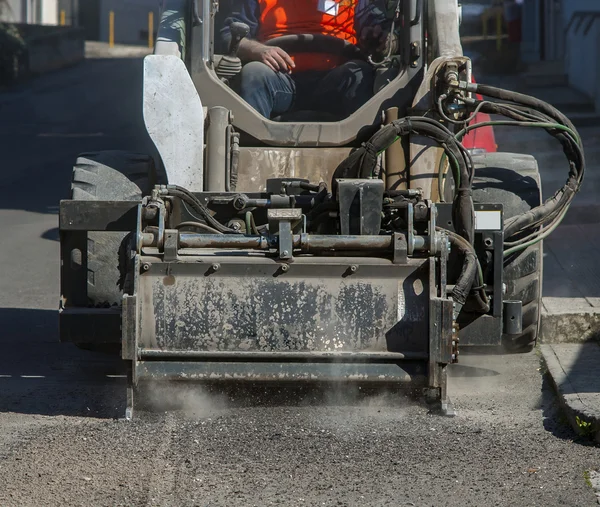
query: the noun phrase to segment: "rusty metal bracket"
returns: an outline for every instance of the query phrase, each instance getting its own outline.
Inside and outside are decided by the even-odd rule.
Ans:
[[[290,259],[293,255],[293,235],[292,230],[302,219],[302,210],[299,208],[282,208],[278,209],[268,209],[268,221],[270,226],[277,224],[279,235],[279,257],[282,259]]]
[[[408,227],[407,236],[407,251],[408,255],[412,256],[414,252],[415,243],[414,224],[414,209],[412,203],[409,203],[407,210],[407,229]]]
[[[163,257],[165,262],[176,261],[178,257],[179,241],[179,231],[171,229],[166,229],[164,235],[164,255]]]
[[[429,229],[429,233],[428,237],[429,241],[428,250],[429,248],[430,255],[439,255],[441,252],[441,236],[436,230],[437,208],[435,204],[431,202],[429,212],[429,223],[428,227]]]
[[[158,210],[158,228],[157,245],[159,249],[162,249],[164,245],[165,221],[166,221],[165,212],[165,207],[163,203],[160,203]]]
[[[398,233],[394,233],[393,238],[393,258],[392,260],[394,264],[398,264],[407,263],[408,259],[408,246],[405,234]]]

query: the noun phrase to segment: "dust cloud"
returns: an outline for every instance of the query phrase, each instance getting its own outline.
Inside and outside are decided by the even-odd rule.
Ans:
[[[178,382],[160,383],[145,384],[140,391],[142,408],[152,412],[180,412],[184,417],[196,419],[211,417],[218,415],[228,408],[229,401],[226,395],[212,392],[208,389],[196,384],[187,384]]]
[[[476,391],[489,392],[502,392],[506,384],[506,380],[500,373],[504,364],[510,361],[510,355],[502,354],[462,354],[457,364],[453,364],[448,367],[449,391],[457,395],[466,394]]]
[[[310,408],[317,409],[324,424],[337,426],[341,417],[345,420],[345,427],[354,418],[363,422],[367,418],[402,417],[407,408],[417,403],[405,390],[391,389],[380,387],[365,388],[350,382],[339,382],[319,384],[289,385],[257,385],[243,384],[215,387],[203,386],[195,383],[175,382],[153,382],[141,385],[136,403],[139,409],[152,413],[176,412],[188,419],[202,419],[224,415],[232,410],[253,407]]]

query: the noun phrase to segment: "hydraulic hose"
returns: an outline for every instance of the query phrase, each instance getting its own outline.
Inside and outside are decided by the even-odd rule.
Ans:
[[[454,81],[448,84],[454,87],[509,102],[499,103],[491,102],[487,100],[468,102],[477,106],[475,110],[492,115],[497,114],[505,116],[511,120],[489,121],[468,125],[464,122],[465,128],[456,134],[459,139],[471,130],[485,126],[514,126],[536,128],[543,128],[560,142],[569,164],[569,173],[566,183],[550,198],[540,205],[527,212],[507,220],[504,227],[505,238],[510,247],[504,254],[517,252],[542,239],[545,229],[552,230],[559,224],[583,182],[585,170],[585,158],[580,137],[572,123],[566,116],[553,106],[543,101],[531,96],[483,84]]]
[[[458,249],[464,258],[463,267],[454,288],[452,292],[452,298],[459,304],[464,305],[468,297],[478,271],[476,254],[472,246],[466,242],[463,238],[456,234],[448,231],[443,231],[447,233],[451,245]]]
[[[464,258],[463,266],[460,274],[452,291],[452,298],[460,307],[464,306],[471,292],[474,283],[480,272],[479,262],[474,249],[464,238],[455,233],[439,227],[435,229],[448,235],[449,242],[461,253]],[[474,295],[478,308],[481,313],[488,313],[490,308],[488,298],[483,287],[483,280],[480,280],[481,286],[477,287]]]
[[[471,188],[474,170],[471,155],[447,128],[431,118],[419,117],[407,117],[392,122],[381,129],[359,148],[353,151],[336,169],[333,175],[332,187],[334,194],[336,190],[335,183],[337,179],[346,178],[371,178],[376,167],[378,154],[384,151],[395,142],[398,138],[412,133],[430,138],[437,142],[445,150],[453,170],[453,175],[457,189],[453,205],[453,218],[455,230],[469,243],[473,243],[474,231],[474,212]]]
[[[202,219],[206,221],[208,225],[214,228],[220,233],[240,234],[241,232],[229,228],[223,225],[214,218],[206,206],[188,190],[182,187],[175,185],[166,185],[164,192],[168,195],[178,197],[191,206],[194,210],[200,214]]]
[[[541,100],[531,96],[512,91],[502,89],[488,85],[483,84],[473,83],[475,93],[496,98],[502,100],[513,102],[527,106],[539,111],[557,120],[571,129],[575,131],[575,128],[570,120],[566,116],[553,106]]]

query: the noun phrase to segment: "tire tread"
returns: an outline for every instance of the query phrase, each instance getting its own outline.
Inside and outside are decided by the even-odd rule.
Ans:
[[[505,153],[490,153],[473,157],[476,168],[473,197],[475,202],[500,203],[504,205],[504,220],[510,218],[541,204],[541,182],[537,162],[533,156]],[[503,346],[507,352],[530,352],[535,346],[537,340],[541,310],[543,246],[541,242],[505,259],[504,272],[504,282],[507,287],[505,299],[522,300],[523,331],[519,336],[503,335]]]

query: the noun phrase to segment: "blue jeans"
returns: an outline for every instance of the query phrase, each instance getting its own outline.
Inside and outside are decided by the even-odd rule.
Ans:
[[[291,75],[274,71],[262,62],[250,62],[243,67],[238,84],[240,96],[262,115],[268,118],[286,113],[292,110],[309,110],[324,111],[343,118],[354,112],[373,96],[374,76],[373,68],[367,63],[362,61],[350,61],[330,71],[309,71]]]

